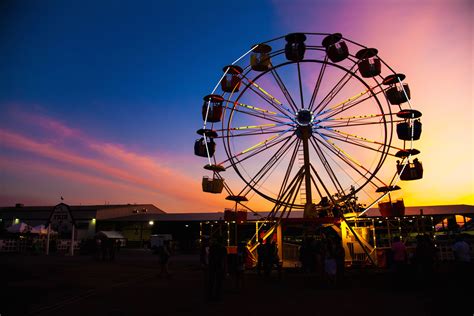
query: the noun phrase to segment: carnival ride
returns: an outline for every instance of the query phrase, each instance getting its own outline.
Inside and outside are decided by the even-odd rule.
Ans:
[[[404,74],[395,71],[379,55],[377,49],[364,46],[337,33],[292,33],[256,45],[232,63],[224,67],[222,76],[210,94],[205,96],[202,108],[203,127],[196,132],[201,136],[194,144],[194,154],[208,159],[204,168],[213,175],[202,177],[203,192],[218,194],[225,190],[228,195],[226,199],[234,202],[236,212],[238,206],[253,211],[246,203],[256,196],[272,202],[272,209],[264,219],[275,227],[294,210],[303,210],[303,219],[327,223],[328,218],[336,218],[346,222],[349,214],[360,216],[377,203],[383,216],[402,216],[404,209],[404,201],[393,197],[400,180],[415,180],[423,177],[422,163],[414,156],[420,153],[414,146],[414,142],[420,138],[422,126],[420,121],[421,113],[410,105],[411,93]],[[231,168],[244,184],[236,191],[224,180],[223,173]],[[255,249],[258,236],[249,242],[249,249]],[[348,225],[361,244],[356,232]],[[265,237],[272,233],[272,228]]]

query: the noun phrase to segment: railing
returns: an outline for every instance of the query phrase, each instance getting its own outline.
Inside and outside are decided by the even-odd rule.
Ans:
[[[35,239],[31,240],[25,239],[0,239],[0,252],[16,253],[25,252],[45,252],[46,246],[46,239]],[[54,247],[54,243],[56,243],[56,250],[61,252],[65,252],[69,249],[71,244],[71,240],[50,240],[50,250]],[[76,251],[80,249],[79,241],[74,241],[74,247]]]

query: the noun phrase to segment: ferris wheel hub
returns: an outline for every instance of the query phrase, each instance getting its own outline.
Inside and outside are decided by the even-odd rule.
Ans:
[[[306,109],[300,109],[296,114],[296,123],[300,126],[307,126],[311,124],[312,124],[314,119],[313,114],[310,110]]]

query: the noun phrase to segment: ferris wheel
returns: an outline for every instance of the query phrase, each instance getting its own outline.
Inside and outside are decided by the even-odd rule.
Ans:
[[[420,153],[413,145],[421,136],[421,112],[412,108],[410,87],[405,82],[405,75],[394,70],[380,57],[377,49],[368,47],[346,38],[338,33],[292,33],[256,45],[232,63],[224,67],[222,76],[212,91],[203,98],[202,113],[203,127],[196,132],[201,136],[194,142],[195,155],[207,158],[207,163],[204,167],[210,175],[203,177],[203,191],[211,193],[220,193],[225,189],[228,194],[227,199],[242,205],[256,195],[274,204],[272,216],[287,214],[293,209],[303,209],[305,218],[333,215],[337,213],[356,212],[361,213],[378,203],[381,210],[395,213],[404,207],[403,202],[390,200],[380,203],[400,188],[398,181],[421,179],[423,174],[422,163],[414,156]],[[224,172],[234,172],[240,179],[240,187],[232,189],[225,179]]]

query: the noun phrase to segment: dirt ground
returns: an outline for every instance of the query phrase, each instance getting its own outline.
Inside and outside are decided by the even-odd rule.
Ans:
[[[157,258],[147,249],[122,249],[113,262],[96,261],[92,256],[53,256],[18,254],[0,254],[0,275],[2,282],[0,316],[19,315],[226,315],[232,316],[309,314],[319,315],[474,315],[474,305],[472,299],[472,275],[460,274],[452,264],[438,263],[434,277],[427,281],[421,281],[417,273],[408,270],[406,277],[396,278],[388,270],[372,269],[347,269],[343,283],[336,287],[328,287],[325,282],[316,276],[295,270],[284,270],[280,280],[275,272],[268,280],[260,277],[253,271],[246,271],[243,288],[237,289],[231,277],[225,279],[222,300],[214,302],[207,299],[204,281],[204,275],[199,266],[198,255],[175,254],[170,261],[171,278],[159,278]]]

